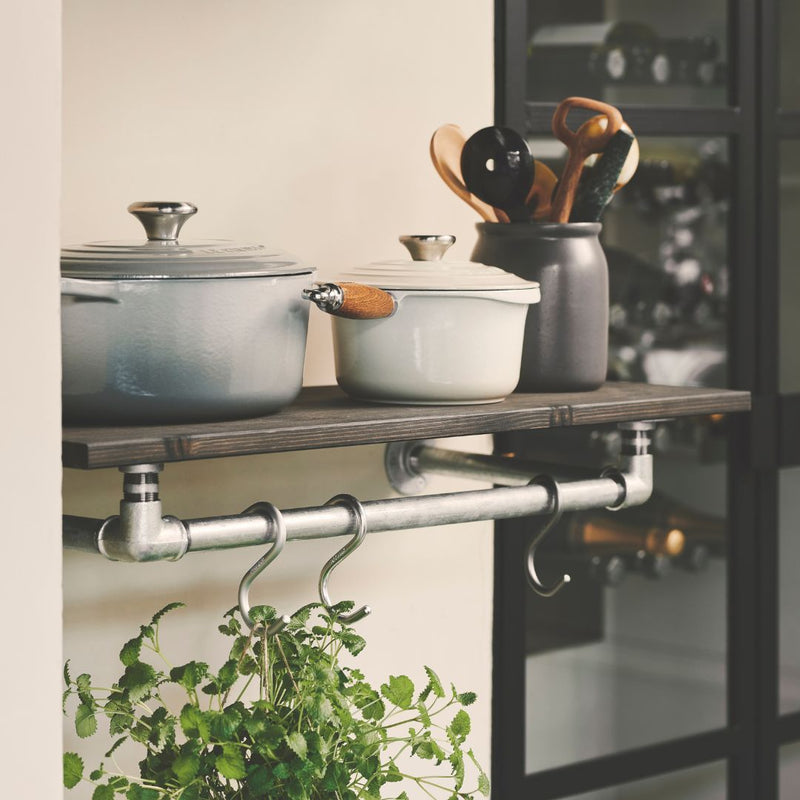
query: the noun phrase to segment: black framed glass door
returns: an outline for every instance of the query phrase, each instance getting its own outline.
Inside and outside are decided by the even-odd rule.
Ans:
[[[565,523],[551,555],[554,575],[568,562],[576,573],[573,598],[540,599],[529,595],[518,568],[534,523],[497,523],[496,556],[494,779],[499,796],[543,798],[679,797],[774,800],[792,785],[793,742],[800,740],[800,655],[796,617],[795,501],[800,485],[800,361],[793,352],[799,341],[800,272],[794,266],[800,228],[800,99],[791,22],[799,13],[793,0],[697,0],[675,3],[582,0],[497,2],[496,121],[525,131],[534,154],[558,172],[565,153],[549,132],[555,104],[566,95],[592,96],[617,105],[640,139],[640,170],[604,213],[602,240],[608,256],[611,287],[609,378],[741,388],[753,392],[754,411],[747,419],[703,419],[660,425],[656,438],[656,504],[616,515],[614,522],[647,531],[680,518],[687,551],[670,557],[588,546],[584,529],[611,525],[605,518]],[[609,460],[615,433],[597,428],[575,442],[532,435],[497,438],[498,450],[523,452],[531,458]],[[725,779],[689,779],[679,792],[682,775],[712,775],[721,769]]]

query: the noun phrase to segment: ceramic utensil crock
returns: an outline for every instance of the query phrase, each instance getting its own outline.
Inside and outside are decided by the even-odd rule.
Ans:
[[[601,223],[478,223],[478,240],[472,254],[473,260],[507,270],[525,279],[539,282],[543,300],[530,311],[526,322],[521,373],[517,390],[527,392],[557,392],[593,390],[605,381],[607,371],[609,294],[607,261],[599,240]]]

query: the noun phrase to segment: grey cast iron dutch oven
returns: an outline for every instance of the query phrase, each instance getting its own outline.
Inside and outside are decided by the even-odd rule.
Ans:
[[[315,269],[281,252],[257,245],[218,240],[187,242],[177,240],[181,225],[198,210],[189,203],[155,202],[132,204],[128,210],[143,222],[148,241],[94,243],[62,249],[62,398],[66,421],[113,424],[185,422],[255,416],[270,413],[292,402],[301,389],[309,307],[301,292],[312,285]]]

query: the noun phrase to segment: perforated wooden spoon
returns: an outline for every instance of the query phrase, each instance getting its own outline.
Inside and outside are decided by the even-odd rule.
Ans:
[[[562,101],[557,107],[552,120],[552,129],[555,136],[567,145],[568,151],[568,158],[556,191],[550,216],[551,222],[566,223],[569,219],[572,206],[585,160],[590,155],[601,152],[614,134],[621,128],[623,121],[620,111],[613,106],[593,99],[580,97],[569,97]],[[604,127],[598,123],[595,117],[585,122],[574,132],[567,126],[567,116],[575,107],[597,112],[608,120]]]
[[[485,220],[489,222],[496,222],[501,221],[496,210],[490,205],[481,200],[468,190],[462,177],[461,166],[461,156],[466,137],[460,127],[454,124],[445,124],[436,129],[430,141],[430,155],[437,172],[449,188],[459,197],[477,212]]]

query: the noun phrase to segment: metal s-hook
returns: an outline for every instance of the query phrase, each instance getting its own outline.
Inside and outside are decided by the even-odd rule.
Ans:
[[[247,508],[242,514],[257,514],[263,516],[274,533],[274,542],[272,546],[245,574],[239,586],[238,597],[239,610],[243,620],[252,631],[256,624],[250,615],[249,589],[255,579],[281,552],[286,542],[287,536],[286,526],[280,510],[272,504],[267,502],[258,502]],[[291,621],[287,615],[280,615],[266,629],[267,636],[278,633]]]
[[[320,574],[318,587],[321,601],[326,608],[330,608],[332,604],[328,592],[327,583],[333,569],[360,546],[367,534],[367,527],[366,516],[362,505],[358,499],[348,494],[339,494],[328,500],[325,505],[342,505],[348,507],[355,517],[356,531],[352,539],[326,562]],[[340,613],[337,617],[338,621],[348,624],[357,622],[372,612],[369,606],[363,606],[349,614]]]
[[[553,511],[551,516],[537,533],[528,548],[526,562],[526,573],[529,585],[538,594],[543,597],[551,597],[563,588],[571,579],[568,574],[564,574],[560,581],[550,588],[544,586],[537,574],[535,563],[536,549],[541,542],[560,520],[563,512],[561,508],[560,497],[560,489],[556,480],[551,475],[540,475],[530,480],[529,485],[536,484],[541,485],[550,490],[553,500]]]

